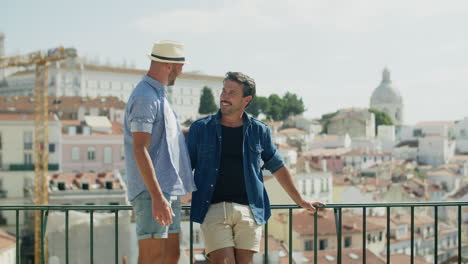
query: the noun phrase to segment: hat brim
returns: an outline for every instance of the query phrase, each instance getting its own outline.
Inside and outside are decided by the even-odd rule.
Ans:
[[[186,60],[182,61],[176,61],[166,60],[158,58],[151,56],[151,54],[147,54],[148,58],[154,61],[166,63],[170,63],[183,64],[188,64],[188,62]]]

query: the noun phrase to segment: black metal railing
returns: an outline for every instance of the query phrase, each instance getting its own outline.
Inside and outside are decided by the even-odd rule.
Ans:
[[[411,222],[410,221],[411,237],[411,249],[410,254],[411,264],[414,263],[415,254],[414,245],[415,223],[415,208],[420,207],[430,207],[434,208],[434,263],[438,263],[439,223],[439,207],[457,207],[457,220],[458,246],[457,251],[458,259],[458,263],[462,264],[462,221],[463,207],[468,206],[468,202],[426,202],[424,203],[383,203],[361,204],[329,204],[324,207],[333,209],[335,215],[337,244],[337,252],[336,260],[338,264],[342,264],[342,240],[343,232],[342,221],[343,209],[362,209],[362,214],[363,218],[362,225],[362,264],[366,263],[366,237],[367,219],[366,217],[368,208],[386,208],[386,262],[390,264],[390,254],[391,236],[390,221],[392,208],[410,208]],[[14,211],[16,216],[15,231],[16,229],[16,263],[20,263],[21,250],[19,237],[20,231],[19,219],[21,211],[39,211],[41,216],[41,255],[42,263],[45,263],[44,244],[44,240],[49,212],[54,211],[60,211],[64,212],[65,229],[65,263],[70,263],[69,213],[71,211],[85,211],[89,213],[90,233],[90,248],[89,263],[94,263],[94,212],[105,211],[114,213],[114,252],[115,264],[119,263],[118,257],[119,255],[119,212],[132,210],[132,206],[118,205],[49,205],[45,206],[29,205],[0,205],[0,211]],[[270,209],[275,210],[284,209],[288,211],[289,217],[289,222],[288,226],[289,232],[288,245],[289,257],[289,263],[293,263],[293,211],[301,208],[295,205],[272,205]],[[314,263],[318,264],[318,214],[316,211],[313,216],[314,242],[313,246],[314,256]],[[268,263],[268,236],[269,230],[267,222],[264,229],[264,263]],[[190,263],[193,263],[194,250],[193,245],[193,223],[189,222],[190,238]],[[183,206],[182,210],[190,210],[190,206]]]

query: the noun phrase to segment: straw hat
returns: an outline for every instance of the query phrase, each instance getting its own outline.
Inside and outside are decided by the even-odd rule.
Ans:
[[[184,44],[174,41],[167,40],[163,40],[155,43],[153,46],[152,53],[147,55],[151,60],[160,62],[171,63],[179,63],[183,64],[188,62],[185,61],[184,48]]]

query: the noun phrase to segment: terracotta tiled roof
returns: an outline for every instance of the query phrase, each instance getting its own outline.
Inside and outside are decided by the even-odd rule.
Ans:
[[[410,255],[402,254],[392,254],[391,253],[390,258],[391,263],[411,263],[411,257]],[[414,259],[414,264],[429,264],[432,262],[426,262],[424,258],[423,257],[415,256]]]
[[[16,239],[15,237],[10,235],[4,231],[0,229],[0,251],[8,249],[15,247],[16,243]]]
[[[0,121],[33,121],[36,119],[35,118],[34,114],[30,114],[14,113],[0,113]],[[51,113],[50,115],[49,113],[48,121],[54,121],[56,120],[55,115]]]
[[[363,258],[362,249],[348,249],[344,248],[346,249],[342,249],[342,262],[340,263],[347,264],[359,264],[363,263]],[[324,250],[322,251],[318,251],[318,255],[317,258],[319,263],[337,263],[337,250]],[[366,262],[374,264],[384,264],[385,262],[369,250],[366,250]],[[308,252],[304,252],[303,256],[310,261],[300,262],[306,264],[310,264],[314,263],[314,252]],[[396,263],[408,263],[406,262],[393,262]]]
[[[61,182],[65,182],[66,190],[72,190],[81,189],[81,183],[83,180],[89,183],[89,190],[98,189],[105,189],[105,182],[109,181],[113,182],[113,189],[121,189],[122,185],[119,178],[115,177],[112,172],[104,172],[100,173],[69,173],[55,174],[49,175],[49,183],[55,185]]]
[[[301,235],[314,235],[314,215],[306,211],[295,214],[294,213],[293,230]],[[336,234],[335,217],[332,210],[325,210],[318,218],[318,235],[332,235]],[[362,232],[362,217],[354,215],[343,215],[342,220],[343,221],[342,230],[343,233],[358,233]],[[385,226],[378,225],[371,223],[367,223],[367,231],[384,230]]]

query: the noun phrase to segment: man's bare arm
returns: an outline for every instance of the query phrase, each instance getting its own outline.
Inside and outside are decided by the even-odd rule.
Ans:
[[[169,203],[164,196],[156,178],[156,173],[151,159],[148,150],[151,140],[151,134],[144,132],[132,132],[133,142],[133,152],[139,171],[152,199],[153,218],[163,225],[168,225],[172,224],[172,219],[173,213]]]

